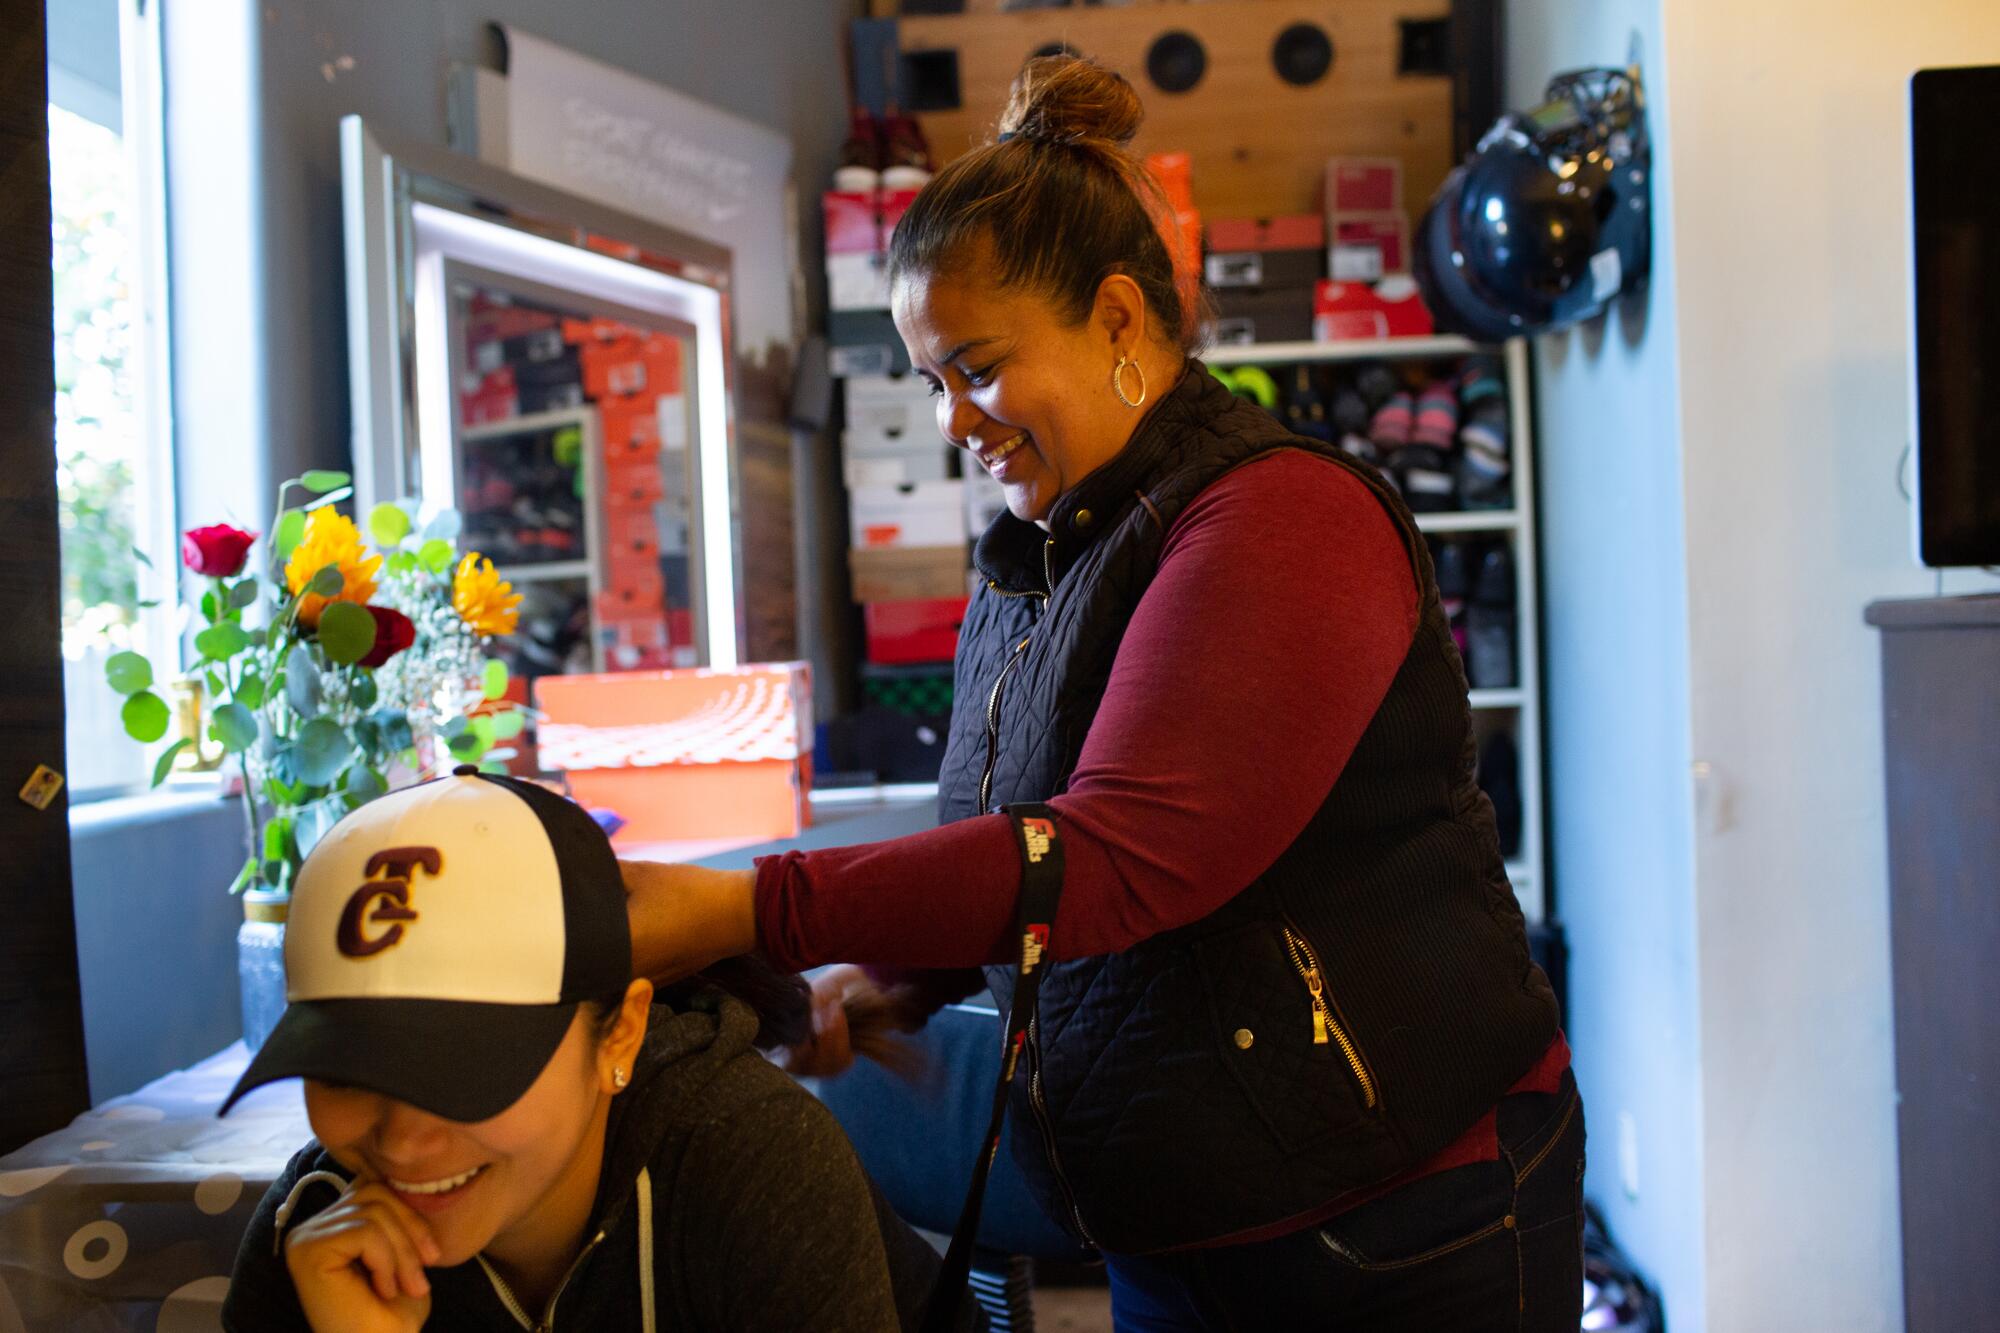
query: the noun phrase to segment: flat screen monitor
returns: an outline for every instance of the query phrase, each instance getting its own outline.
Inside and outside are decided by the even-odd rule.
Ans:
[[[2000,66],[1921,70],[1911,79],[1914,343],[1914,420],[1917,484],[1917,554],[1922,564],[1938,567],[2000,565]]]

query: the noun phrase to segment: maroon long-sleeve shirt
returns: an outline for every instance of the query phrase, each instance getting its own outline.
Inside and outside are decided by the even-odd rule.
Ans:
[[[1420,617],[1416,579],[1397,527],[1369,490],[1348,472],[1299,451],[1277,451],[1236,469],[1199,493],[1166,533],[1158,571],[1132,617],[1067,791],[1051,800],[1065,840],[1064,886],[1049,948],[1058,959],[1113,952],[1216,911],[1266,870],[1303,830],[1331,790],[1406,657]],[[759,859],[755,905],[763,946],[778,966],[795,969],[850,960],[888,969],[963,969],[1010,960],[1019,860],[1009,819],[987,814],[921,833],[865,845]],[[1491,1115],[1462,1142],[1417,1173],[1498,1156]],[[1552,1091],[1568,1061],[1561,1038],[1520,1090]],[[937,999],[958,998],[978,987],[974,976],[933,979]]]

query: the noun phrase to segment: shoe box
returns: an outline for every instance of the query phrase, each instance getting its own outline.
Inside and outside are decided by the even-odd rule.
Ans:
[[[964,540],[964,511],[963,482],[956,480],[933,480],[886,486],[862,486],[849,489],[850,545],[857,549],[956,545]]]
[[[828,315],[828,373],[837,378],[907,374],[911,368],[906,349],[887,310],[831,310]]]
[[[1176,251],[1171,257],[1174,262],[1176,278],[1182,283],[1184,289],[1193,287],[1202,270],[1202,222],[1200,213],[1195,209],[1192,190],[1192,156],[1184,150],[1150,154],[1145,159],[1145,167],[1162,191],[1173,217],[1173,237],[1177,242]]]
[[[964,481],[965,530],[968,540],[976,541],[1007,508],[1004,488],[975,462],[967,465]]]
[[[853,601],[864,603],[938,599],[966,595],[968,588],[968,555],[963,540],[934,546],[850,548],[848,559]]]
[[[951,452],[938,430],[935,405],[923,380],[906,376],[859,376],[846,379],[846,423],[842,435],[843,479],[848,488],[950,480]]]
[[[1371,283],[1390,275],[1409,271],[1412,231],[1403,193],[1404,171],[1399,158],[1335,157],[1327,162],[1324,187],[1325,219],[1328,238],[1327,274],[1333,281]]]
[[[1314,286],[1324,275],[1324,219],[1308,214],[1258,219],[1216,219],[1207,224],[1208,248],[1203,273],[1214,294],[1217,310],[1217,341],[1228,344],[1297,341],[1309,339]]]
[[[951,597],[867,602],[863,607],[866,658],[870,662],[889,665],[950,661],[955,653],[957,638],[969,601],[965,595]]]
[[[1427,336],[1435,330],[1431,315],[1424,305],[1414,280],[1398,274],[1374,283],[1321,281],[1315,289],[1310,324],[1312,338],[1321,341],[1418,336]]]
[[[870,191],[826,191],[822,196],[822,213],[825,229],[829,309],[834,312],[886,310],[889,304],[886,265],[889,237],[917,194],[915,190],[879,189]]]

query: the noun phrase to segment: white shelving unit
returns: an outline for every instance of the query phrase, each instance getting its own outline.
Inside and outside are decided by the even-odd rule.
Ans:
[[[1501,355],[1510,413],[1513,501],[1509,509],[1416,515],[1417,526],[1427,534],[1504,534],[1511,537],[1516,575],[1516,687],[1470,692],[1476,727],[1509,713],[1516,715],[1515,740],[1519,752],[1523,823],[1520,851],[1506,868],[1525,915],[1533,923],[1545,916],[1547,876],[1543,834],[1545,792],[1542,717],[1537,549],[1534,504],[1534,458],[1527,344],[1519,338],[1497,348],[1450,336],[1317,343],[1301,342],[1225,346],[1211,349],[1203,358],[1208,364],[1269,366],[1368,361],[1445,361],[1482,352]]]

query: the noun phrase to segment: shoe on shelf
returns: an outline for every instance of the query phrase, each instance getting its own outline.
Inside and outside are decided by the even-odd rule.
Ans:
[[[1351,385],[1342,384],[1334,389],[1331,400],[1330,417],[1337,431],[1342,435],[1366,435],[1371,417],[1366,401],[1358,390]]]
[[[883,144],[881,183],[884,188],[898,190],[919,189],[929,182],[932,174],[932,162],[926,139],[918,122],[912,116],[893,110],[884,119],[882,128]]]
[[[1402,387],[1399,377],[1386,364],[1372,363],[1361,368],[1354,377],[1354,386],[1361,395],[1369,411],[1376,411],[1391,399]]]
[[[1452,380],[1437,380],[1423,390],[1417,401],[1411,437],[1412,442],[1444,451],[1452,450],[1458,430],[1458,396]]]
[[[1426,444],[1408,444],[1385,452],[1383,467],[1395,474],[1405,501],[1413,514],[1449,512],[1458,509],[1458,488],[1450,457],[1445,451]]]
[[[872,193],[881,187],[885,145],[882,125],[872,113],[864,108],[856,107],[851,111],[850,130],[840,152],[840,161],[833,174],[833,189],[853,193]]]
[[[1389,396],[1375,411],[1369,427],[1369,436],[1385,457],[1410,443],[1414,424],[1414,411],[1410,394],[1399,391]]]

